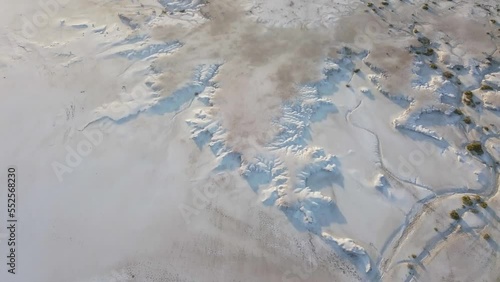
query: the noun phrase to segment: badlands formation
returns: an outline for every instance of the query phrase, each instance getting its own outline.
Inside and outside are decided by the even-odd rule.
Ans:
[[[7,167],[17,168],[16,233],[0,228],[1,282],[226,281],[500,281],[500,201],[498,177],[500,160],[500,7],[499,1],[347,0],[73,0],[3,1],[0,21],[1,161],[7,178]],[[7,211],[8,196],[6,187],[0,195],[0,209]],[[8,243],[13,233],[17,242],[14,252]],[[9,265],[8,254],[15,253],[15,265]],[[2,212],[3,225],[9,218]]]

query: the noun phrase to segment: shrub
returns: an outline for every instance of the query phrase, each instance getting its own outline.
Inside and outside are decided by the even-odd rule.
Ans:
[[[484,91],[490,90],[494,90],[493,89],[491,86],[483,84],[484,85],[481,85],[480,89]]]
[[[436,64],[432,63],[430,64],[430,68],[435,70],[436,69],[438,68]]]
[[[446,72],[443,72],[443,76],[448,79],[451,79],[454,75],[454,74],[448,71],[444,71]]]
[[[472,153],[474,153],[478,155],[482,155],[484,152],[482,148],[482,146],[480,142],[478,141],[474,141],[466,146],[467,150]]]
[[[430,48],[428,48],[424,53],[424,55],[428,56],[432,56],[434,54],[434,50]]]
[[[473,95],[474,94],[470,91],[465,91],[463,94],[464,96],[470,99],[472,99]]]
[[[473,204],[473,202],[469,196],[463,196],[462,199],[463,204],[467,206],[472,206]]]
[[[486,209],[488,206],[489,205],[485,202],[480,202],[479,204],[482,208]]]
[[[491,238],[491,236],[487,233],[486,232],[483,236],[484,239],[486,240],[490,240]]]
[[[455,220],[459,220],[460,218],[460,216],[456,210],[454,210],[450,212],[450,217]]]
[[[472,207],[471,212],[474,214],[480,213],[479,212],[477,209],[473,208]]]
[[[463,115],[463,112],[459,109],[455,109],[454,112],[455,114],[459,115]]]
[[[473,123],[472,122],[471,118],[469,116],[465,116],[467,117],[464,117],[463,121],[465,122],[463,123],[469,124]]]
[[[416,254],[412,254],[411,256],[413,259],[417,258],[417,255]]]
[[[423,36],[421,37],[419,37],[418,40],[422,45],[428,45],[430,44],[430,40],[427,37]]]

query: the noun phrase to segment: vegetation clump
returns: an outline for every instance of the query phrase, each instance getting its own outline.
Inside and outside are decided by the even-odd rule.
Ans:
[[[463,112],[459,109],[458,108],[454,110],[454,113],[458,115],[463,115]]]
[[[434,54],[434,50],[432,48],[428,48],[424,53],[424,55],[428,56],[432,56]]]
[[[493,90],[493,88],[491,86],[484,84],[482,85],[481,85],[480,89],[484,91]]]
[[[478,155],[482,155],[484,152],[482,148],[482,146],[480,142],[478,141],[474,141],[466,146],[466,148],[469,152],[474,153]]]
[[[462,199],[463,204],[467,206],[472,206],[473,204],[473,202],[471,198],[469,197],[471,196],[463,196]]]
[[[473,93],[470,91],[465,91],[462,98],[464,104],[469,105],[467,106],[471,106],[473,103]]]
[[[416,254],[412,254],[411,256],[413,259],[417,258],[417,255]]]
[[[444,71],[446,72],[443,72],[443,76],[448,79],[451,79],[454,75],[454,74],[448,71]]]
[[[487,203],[483,201],[484,202],[480,202],[479,205],[484,209],[485,209],[489,206],[488,205]]]
[[[450,217],[455,220],[459,220],[460,218],[460,216],[456,210],[454,210],[450,212]]]
[[[418,40],[422,45],[428,45],[430,44],[430,40],[427,37],[423,36],[421,37],[419,37]]]
[[[484,239],[486,240],[490,240],[491,238],[491,236],[487,233],[486,232],[483,236]]]
[[[431,63],[430,66],[430,68],[435,70],[436,69],[439,67],[435,64],[433,63]]]
[[[473,123],[472,122],[471,118],[469,116],[465,116],[467,117],[464,117],[463,121],[465,122],[463,123],[469,124]]]

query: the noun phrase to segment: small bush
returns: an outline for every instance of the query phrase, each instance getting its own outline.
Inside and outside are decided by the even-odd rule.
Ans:
[[[455,114],[459,115],[463,115],[463,112],[459,109],[455,109],[454,112]]]
[[[428,56],[432,56],[434,54],[434,50],[430,48],[428,48],[424,53],[424,55]]]
[[[451,79],[454,75],[454,74],[448,71],[444,71],[446,72],[443,72],[443,76],[448,79]]]
[[[455,220],[459,220],[460,218],[460,216],[456,210],[454,210],[450,212],[450,217]]]
[[[472,206],[473,204],[473,202],[469,196],[463,196],[462,199],[463,204],[467,206]]]
[[[491,236],[487,233],[486,232],[483,236],[484,239],[486,240],[490,240],[491,238]]]
[[[466,91],[462,94],[467,98],[472,99],[473,95],[474,94],[470,91]]]
[[[411,256],[413,259],[417,258],[417,255],[416,254],[412,254]]]
[[[491,86],[483,84],[484,85],[481,85],[480,89],[484,91],[493,90],[493,88]]]
[[[360,72],[360,69],[356,69],[352,72],[356,73]]]
[[[473,208],[472,207],[471,212],[474,214],[480,213],[479,212],[477,209]]]
[[[421,37],[419,37],[418,40],[422,45],[428,45],[430,44],[430,40],[427,37],[423,36]]]
[[[481,142],[475,141],[466,146],[467,150],[472,153],[474,153],[478,155],[482,155],[484,152],[482,148]]]
[[[435,70],[436,69],[439,67],[435,64],[433,63],[431,63],[430,66],[430,68]]]
[[[437,227],[436,228],[435,226],[434,231],[438,232],[439,231]]]
[[[465,122],[463,123],[469,124],[473,123],[472,122],[471,118],[469,116],[465,116],[467,117],[464,117],[463,121]]]
[[[478,204],[484,209],[485,209],[489,206],[488,205],[486,202],[482,202]]]

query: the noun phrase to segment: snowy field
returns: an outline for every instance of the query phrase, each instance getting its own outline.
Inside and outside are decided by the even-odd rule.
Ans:
[[[465,1],[255,0],[0,0],[0,128],[2,132],[0,155],[2,187],[0,195],[0,281],[13,282],[294,281],[500,281],[500,200],[499,187],[500,155],[500,2],[493,0]]]

